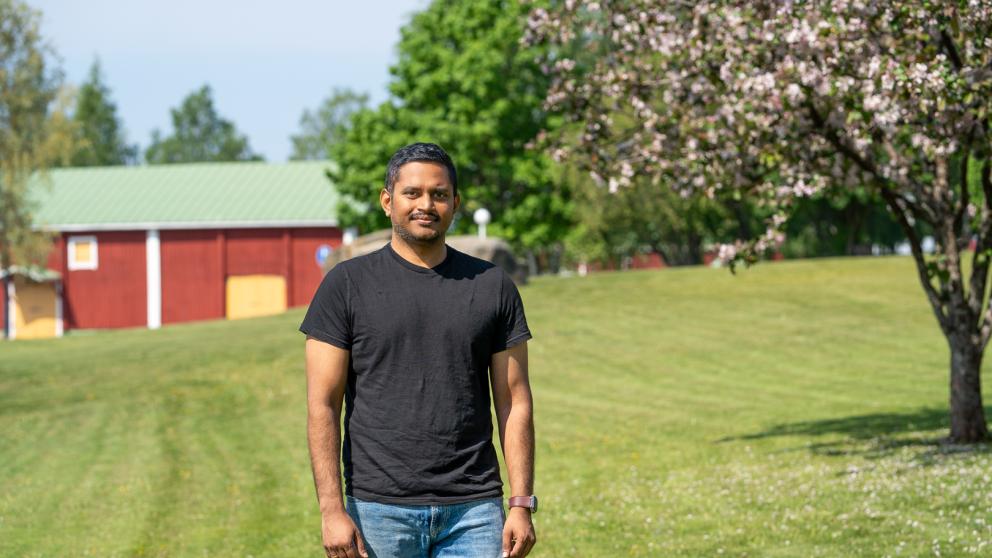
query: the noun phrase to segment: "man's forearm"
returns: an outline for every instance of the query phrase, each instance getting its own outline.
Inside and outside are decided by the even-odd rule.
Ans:
[[[535,440],[531,397],[527,393],[527,397],[513,402],[504,420],[502,444],[510,485],[511,496],[528,496],[533,494]]]
[[[307,427],[309,449],[314,480],[319,507],[322,515],[343,511],[344,509],[340,477],[340,434],[339,411],[330,406],[322,405],[313,405],[309,407]]]

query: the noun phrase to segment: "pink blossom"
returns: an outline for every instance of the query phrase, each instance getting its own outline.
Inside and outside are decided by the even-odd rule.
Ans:
[[[970,132],[992,111],[992,78],[973,78],[992,68],[992,0],[969,0],[967,10],[952,0],[937,1],[929,11],[911,0],[843,0],[808,2],[700,0],[694,3],[604,1],[593,3],[565,2],[547,14],[538,8],[531,14],[536,39],[563,48],[578,37],[605,42],[575,55],[584,63],[565,58],[549,65],[554,81],[545,105],[581,126],[582,134],[559,138],[563,146],[579,141],[567,154],[570,160],[589,167],[612,192],[636,180],[662,181],[681,195],[710,195],[735,189],[778,215],[787,215],[798,199],[832,188],[883,187],[902,196],[889,199],[890,210],[907,213],[907,222],[936,218],[964,197],[948,194],[934,177],[949,177],[948,158],[964,149],[992,152],[989,135]],[[735,256],[774,245],[783,220],[771,218],[765,233],[754,239],[742,239]],[[603,115],[625,115],[616,122],[602,120]],[[603,47],[610,51],[608,58],[596,58]],[[954,29],[942,27],[953,17]]]

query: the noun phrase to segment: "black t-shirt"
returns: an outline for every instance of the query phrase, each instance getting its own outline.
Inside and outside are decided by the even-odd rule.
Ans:
[[[503,269],[448,247],[445,261],[433,268],[422,268],[400,257],[388,244],[375,252],[337,264],[327,273],[315,295],[299,330],[314,338],[351,351],[345,395],[345,431],[342,453],[346,495],[384,503],[418,505],[455,503],[503,495],[497,457],[492,440],[489,366],[492,355],[531,338],[519,293]]]

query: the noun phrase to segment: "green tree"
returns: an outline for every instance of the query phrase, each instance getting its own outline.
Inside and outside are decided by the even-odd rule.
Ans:
[[[300,133],[291,137],[293,148],[290,160],[320,160],[329,158],[331,147],[343,140],[348,129],[350,116],[356,111],[366,108],[369,95],[357,93],[347,89],[336,89],[321,104],[315,111],[305,110],[300,119]]]
[[[401,30],[397,64],[391,68],[390,99],[375,109],[360,110],[352,116],[345,140],[332,145],[331,156],[339,169],[330,176],[338,189],[351,199],[340,207],[341,223],[368,231],[389,226],[378,205],[378,193],[383,185],[386,163],[397,148],[416,141],[436,142],[450,152],[457,165],[462,206],[452,230],[460,233],[474,229],[471,213],[484,206],[494,215],[489,233],[506,238],[519,247],[537,251],[558,242],[569,229],[571,209],[569,191],[552,180],[551,161],[538,151],[526,149],[528,144],[548,123],[542,104],[550,82],[536,61],[540,50],[520,45],[528,10],[517,0],[478,2],[466,0],[436,0]]]
[[[55,55],[40,33],[40,13],[15,0],[0,0],[0,270],[16,262],[22,265],[43,264],[49,244],[45,235],[35,229],[32,217],[33,206],[28,186],[32,175],[44,169],[59,157],[68,155],[72,140],[72,126],[65,114],[67,95],[61,95],[62,72],[49,61]]]
[[[262,160],[262,156],[252,153],[247,137],[239,133],[232,122],[222,117],[215,108],[210,87],[206,84],[186,97],[179,108],[171,109],[173,131],[172,135],[163,138],[158,130],[153,131],[151,144],[145,152],[145,160],[151,164],[184,163],[190,162],[215,161]]]
[[[87,80],[79,89],[73,120],[77,124],[78,145],[69,162],[73,166],[125,165],[135,162],[137,157],[137,146],[126,143],[123,127],[117,115],[117,107],[111,99],[109,89],[103,80],[99,61],[94,61]]]

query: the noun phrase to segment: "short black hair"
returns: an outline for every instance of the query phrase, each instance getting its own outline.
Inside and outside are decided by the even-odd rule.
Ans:
[[[385,188],[391,195],[401,167],[409,162],[430,162],[440,164],[446,168],[453,191],[452,196],[457,195],[457,176],[454,164],[449,155],[437,144],[417,142],[403,147],[394,153],[388,164],[385,180]]]

